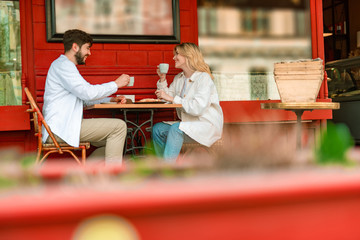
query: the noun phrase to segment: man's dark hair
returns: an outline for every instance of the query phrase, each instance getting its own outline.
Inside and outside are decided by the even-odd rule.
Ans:
[[[88,43],[89,43],[91,47],[93,43],[93,40],[91,36],[85,32],[81,30],[77,29],[70,29],[72,30],[68,30],[64,33],[63,40],[64,48],[65,52],[69,51],[74,43],[75,43],[81,48],[82,45]]]

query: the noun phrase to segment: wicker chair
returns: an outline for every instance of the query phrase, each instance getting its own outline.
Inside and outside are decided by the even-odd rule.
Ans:
[[[223,139],[221,139],[217,141],[210,147],[207,147],[196,142],[188,143],[184,143],[181,149],[180,153],[183,154],[183,155],[192,153],[194,151],[204,151],[209,153],[210,154],[215,155],[215,152],[219,150],[223,147]]]
[[[81,142],[79,147],[74,147],[62,142],[58,142],[46,122],[37,104],[29,90],[25,87],[25,92],[29,101],[30,107],[32,107],[26,111],[32,114],[32,121],[34,126],[35,136],[37,136],[38,144],[38,150],[37,154],[36,163],[41,163],[52,153],[57,153],[62,154],[66,152],[70,153],[73,158],[81,165],[82,164],[84,165],[86,161],[86,150],[90,148],[90,142]],[[42,126],[43,125],[54,143],[42,143]],[[74,154],[74,150],[82,150],[82,161],[80,162],[79,158]],[[40,158],[43,153],[44,155],[40,160]]]

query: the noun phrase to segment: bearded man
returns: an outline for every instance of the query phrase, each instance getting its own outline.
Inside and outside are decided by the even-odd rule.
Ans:
[[[77,29],[73,29],[65,32],[63,38],[64,48],[65,52],[52,62],[47,75],[45,87],[43,111],[44,117],[58,141],[77,147],[80,142],[87,141],[98,148],[93,152],[92,156],[105,156],[105,163],[118,162],[122,161],[124,143],[127,132],[127,128],[125,123],[122,119],[103,118],[83,119],[83,106],[90,105],[97,103],[110,102],[126,103],[125,96],[112,97],[108,97],[116,92],[120,88],[126,86],[129,82],[130,78],[128,74],[123,74],[113,81],[101,84],[93,85],[88,82],[82,77],[77,68],[77,65],[85,64],[86,59],[91,55],[90,49],[93,43],[92,37],[85,32]],[[52,141],[45,129],[43,127],[43,143]]]

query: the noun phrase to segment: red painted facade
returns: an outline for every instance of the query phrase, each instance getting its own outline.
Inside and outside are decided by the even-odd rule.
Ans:
[[[163,62],[170,62],[170,75],[174,76],[179,71],[174,66],[172,58],[174,44],[139,44],[117,43],[95,43],[91,50],[92,56],[88,58],[86,66],[79,66],[81,74],[91,83],[100,83],[113,80],[122,73],[126,73],[135,76],[135,86],[130,88],[124,88],[118,91],[118,94],[135,94],[137,99],[148,97],[153,97],[158,77],[155,70],[158,63]],[[27,86],[36,98],[40,106],[42,106],[45,81],[48,68],[53,60],[63,53],[63,43],[47,43],[46,35],[45,0],[20,0],[21,33],[22,49],[22,64],[23,68],[22,85]],[[29,114],[25,112],[26,106],[23,99],[24,106],[15,107],[11,106],[0,107],[0,147],[16,146],[23,150],[28,151],[34,150],[36,146],[30,129]],[[235,102],[222,102],[226,123],[261,121],[270,121],[267,116],[269,112],[260,109],[260,101],[237,101]],[[187,0],[180,0],[180,24],[181,42],[198,42],[197,7],[197,1]],[[313,58],[324,58],[322,27],[322,0],[310,0],[313,54]],[[306,119],[315,119],[321,121],[332,117],[330,110],[323,110],[305,114]],[[294,120],[296,115],[279,110],[277,116],[272,120],[281,121]],[[326,82],[325,80],[319,94],[319,100],[324,101],[327,97]],[[174,114],[169,112],[168,117]]]

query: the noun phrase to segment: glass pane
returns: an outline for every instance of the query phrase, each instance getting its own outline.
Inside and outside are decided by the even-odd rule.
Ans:
[[[7,105],[22,105],[21,72],[21,54],[20,31],[20,24],[19,1],[0,1],[0,76],[0,106]]]
[[[285,0],[270,1],[256,0],[231,0],[227,1],[213,0],[198,0],[199,45],[215,77],[215,82],[221,101],[246,100],[273,100],[280,99],[273,74],[274,62],[299,59],[311,59],[312,55],[311,46],[311,35],[309,0],[295,0],[291,1]]]
[[[79,28],[91,34],[103,34],[107,35],[111,34],[132,35],[173,35],[172,0],[167,0],[94,0],[90,1],[80,0],[57,0],[55,3],[56,29],[57,33],[63,33],[67,30],[73,28]]]

